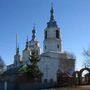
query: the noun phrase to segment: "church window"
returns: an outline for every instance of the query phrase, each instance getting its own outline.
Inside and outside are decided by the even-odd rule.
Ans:
[[[59,32],[60,31],[56,30],[56,38],[59,39]]]
[[[59,48],[59,44],[57,44],[57,48]]]
[[[37,42],[35,45],[37,46]]]
[[[53,79],[50,79],[50,83],[53,83]]]
[[[45,39],[47,39],[47,31],[45,31]]]
[[[44,82],[47,83],[49,81],[46,79],[44,79]]]

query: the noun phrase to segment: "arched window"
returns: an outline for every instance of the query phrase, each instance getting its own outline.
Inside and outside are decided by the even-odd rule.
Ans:
[[[59,48],[59,44],[57,44],[57,48]]]
[[[45,39],[47,39],[47,31],[45,31]]]
[[[50,83],[53,83],[54,82],[53,79],[50,79]]]
[[[44,83],[47,83],[49,81],[46,79],[44,79]]]
[[[56,30],[56,38],[59,39],[59,32],[60,31]]]

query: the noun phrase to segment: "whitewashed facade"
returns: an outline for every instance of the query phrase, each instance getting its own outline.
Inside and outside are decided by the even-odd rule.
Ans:
[[[54,11],[52,6],[51,8],[50,15],[50,19],[44,31],[44,35],[43,48],[43,52],[41,55],[40,52],[39,42],[36,40],[35,35],[35,27],[33,28],[32,33],[32,37],[31,42],[30,40],[29,42],[27,37],[26,45],[25,49],[22,52],[22,59],[20,56],[19,52],[19,48],[20,47],[16,48],[16,55],[14,57],[14,61],[13,68],[17,66],[19,66],[21,65],[20,61],[21,62],[23,63],[21,64],[30,63],[29,58],[31,52],[33,48],[36,48],[38,50],[38,54],[40,55],[40,62],[38,64],[39,68],[43,74],[42,81],[44,82],[46,79],[48,83],[49,82],[52,81],[57,82],[57,74],[58,72],[62,73],[66,72],[70,74],[72,74],[74,72],[75,66],[75,59],[68,57],[64,51],[62,51],[62,44],[61,33],[60,29],[57,24],[57,23],[54,18]],[[10,64],[8,67],[9,69]]]
[[[54,14],[53,16],[54,12],[53,7],[51,7],[50,15],[50,19],[48,23],[47,22],[47,26],[44,31],[44,46],[43,44],[44,48],[43,46],[44,53],[41,54],[41,59],[39,65],[40,68],[43,74],[42,82],[43,81],[47,80],[47,82],[48,82],[52,81],[57,82],[57,75],[58,71],[62,73],[66,72],[67,73],[72,74],[75,68],[75,60],[71,58],[68,58],[66,54],[64,53],[62,49],[62,45],[61,34],[60,29],[57,24],[54,18]]]

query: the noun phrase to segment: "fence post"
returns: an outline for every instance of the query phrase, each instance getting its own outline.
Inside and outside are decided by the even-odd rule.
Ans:
[[[5,81],[4,84],[4,90],[7,90],[7,81]]]

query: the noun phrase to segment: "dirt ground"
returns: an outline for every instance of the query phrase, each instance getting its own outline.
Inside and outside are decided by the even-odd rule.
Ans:
[[[43,89],[46,90],[90,90],[90,85],[85,85],[87,86],[81,86],[70,88],[62,88],[50,89]]]

